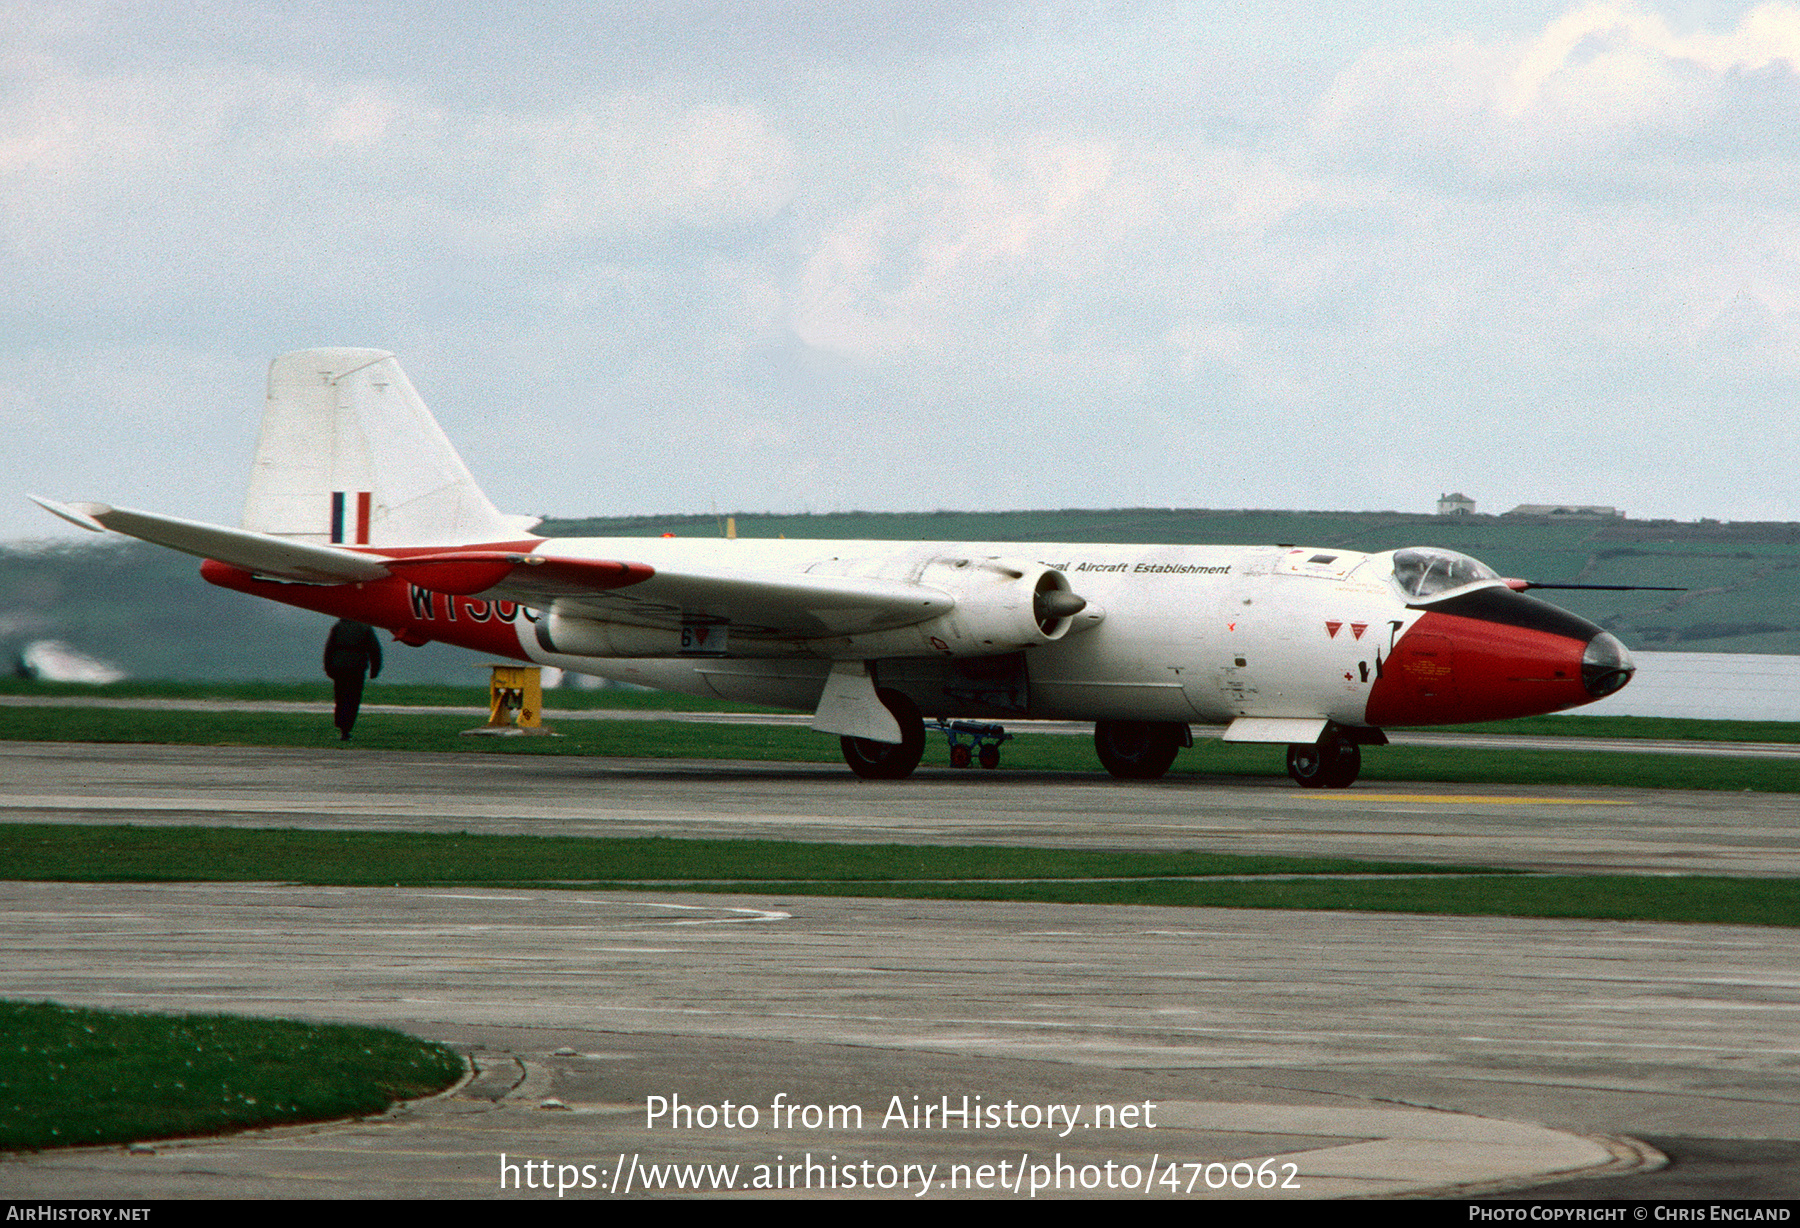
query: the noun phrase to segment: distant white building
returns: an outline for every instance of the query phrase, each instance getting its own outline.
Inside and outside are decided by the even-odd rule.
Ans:
[[[1475,501],[1461,492],[1440,495],[1437,505],[1437,514],[1441,516],[1456,515],[1473,515],[1476,509]]]
[[[1542,517],[1568,519],[1597,519],[1624,518],[1624,512],[1613,507],[1593,505],[1520,505],[1503,515],[1529,517]]]

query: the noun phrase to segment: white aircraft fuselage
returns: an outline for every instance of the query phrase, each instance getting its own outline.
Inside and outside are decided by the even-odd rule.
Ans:
[[[873,661],[878,685],[906,693],[926,717],[1199,722],[1230,725],[1248,717],[1333,723],[1346,728],[1474,722],[1557,711],[1584,704],[1622,685],[1630,661],[1601,628],[1492,579],[1421,599],[1402,591],[1394,576],[1394,552],[1367,554],[1333,548],[632,538],[530,540],[495,545],[519,554],[770,575],[848,575],[918,584],[997,561],[1016,571],[1023,562],[1059,573],[1086,604],[1053,639],[996,590],[986,606],[971,602],[909,626],[858,628],[859,611],[818,610],[818,635],[760,634],[751,620],[691,607],[683,625],[649,626],[617,620],[563,617],[510,601],[447,594],[398,578],[361,585],[299,588],[212,563],[202,573],[216,584],[385,627],[406,643],[436,640],[526,661],[676,691],[799,709],[813,709],[833,661]]]

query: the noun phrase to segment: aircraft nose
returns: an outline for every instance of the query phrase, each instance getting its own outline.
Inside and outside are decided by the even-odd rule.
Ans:
[[[1365,709],[1365,722],[1373,726],[1459,723],[1537,715],[1577,707],[1621,690],[1632,678],[1636,666],[1621,642],[1592,622],[1547,603],[1503,587],[1490,587],[1430,602],[1378,665]]]
[[[1613,634],[1601,631],[1589,640],[1583,654],[1581,666],[1581,676],[1584,687],[1590,697],[1597,699],[1613,694],[1623,688],[1633,676],[1637,667],[1625,647]]]

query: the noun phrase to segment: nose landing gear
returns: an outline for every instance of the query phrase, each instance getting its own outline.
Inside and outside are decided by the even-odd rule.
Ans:
[[[1332,734],[1315,744],[1295,744],[1288,747],[1287,764],[1290,777],[1303,788],[1345,788],[1355,781],[1360,772],[1361,762],[1360,745],[1340,735]]]

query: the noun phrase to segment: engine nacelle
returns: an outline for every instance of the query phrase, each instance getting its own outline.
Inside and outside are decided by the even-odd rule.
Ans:
[[[919,631],[930,639],[933,648],[956,655],[985,655],[1054,642],[1068,634],[1087,601],[1073,593],[1064,573],[1039,563],[987,558],[939,558],[926,565],[917,582],[951,593],[957,603],[954,610],[919,626]]]
[[[774,639],[734,626],[725,618],[701,619],[677,629],[641,627],[550,612],[536,622],[537,645],[550,654],[604,658],[731,657],[777,657],[809,652],[828,659],[868,659],[925,656],[988,656],[1055,642],[1077,625],[1099,621],[1084,599],[1073,593],[1064,573],[1039,563],[987,558],[945,557],[906,568],[904,577],[894,575],[884,560],[846,560],[829,574],[848,574],[913,584],[951,596],[956,605],[948,612],[922,622],[856,634],[799,639]]]
[[[550,653],[569,656],[604,658],[662,658],[693,654],[690,646],[684,643],[684,630],[651,628],[563,615],[552,611],[544,614],[536,624],[536,637],[539,647]],[[718,643],[723,646],[726,637],[720,636]]]

